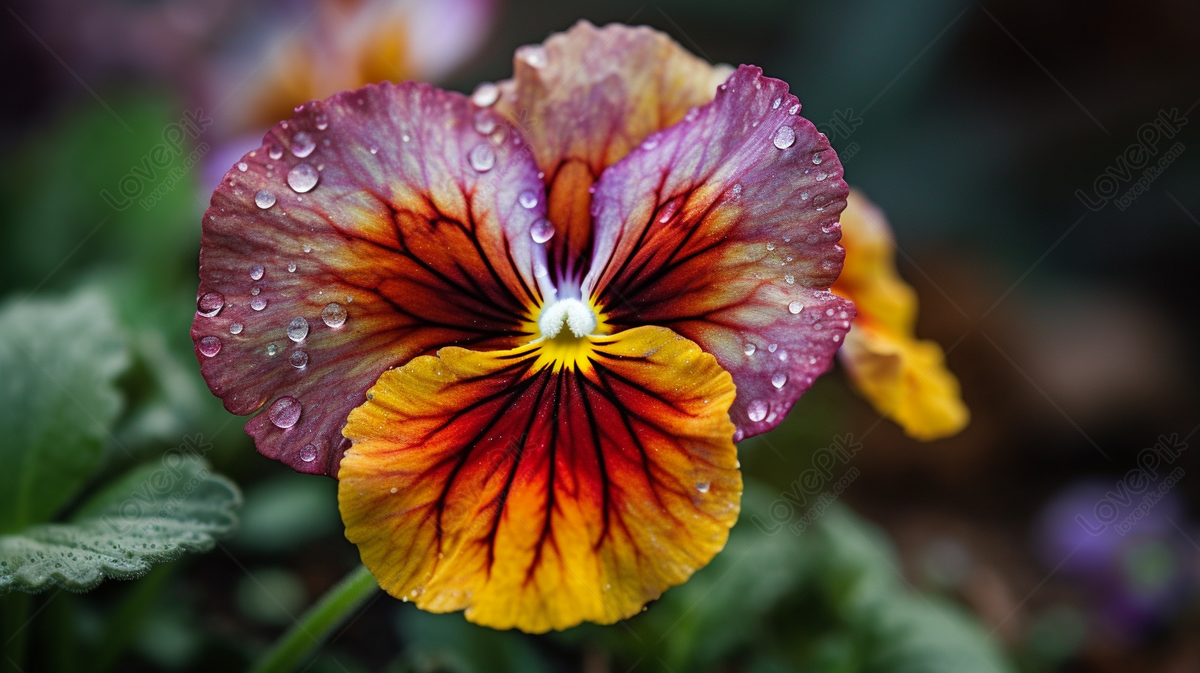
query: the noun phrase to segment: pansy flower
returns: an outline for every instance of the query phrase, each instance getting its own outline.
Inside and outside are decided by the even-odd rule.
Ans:
[[[914,334],[918,305],[917,294],[899,275],[896,269],[893,234],[882,211],[857,190],[851,190],[840,219],[846,253],[843,270],[833,289],[834,293],[854,301],[858,314],[838,356],[855,389],[882,414],[891,418],[912,438],[927,441],[948,437],[961,431],[969,421],[969,411],[961,399],[958,380],[946,367],[942,348],[934,341],[917,339]]]
[[[582,24],[517,52],[513,80],[481,86],[469,97],[417,83],[372,85],[304,105],[227,173],[204,216],[197,314],[192,332],[204,377],[231,412],[256,415],[246,426],[260,452],[304,472],[337,476],[345,531],[384,590],[434,612],[465,610],[468,619],[488,626],[537,632],[627,617],[707,563],[722,548],[737,517],[742,486],[734,442],[774,428],[832,359],[851,325],[853,305],[829,291],[843,265],[838,219],[848,192],[837,156],[782,83],[753,66],[714,69],[652,29]]]

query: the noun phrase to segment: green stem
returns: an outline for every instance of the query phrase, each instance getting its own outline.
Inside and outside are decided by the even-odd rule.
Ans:
[[[21,671],[25,665],[26,645],[28,638],[27,624],[32,598],[29,594],[17,591],[0,597],[0,606],[2,610],[0,636],[0,648],[5,658],[0,664],[0,671]]]
[[[331,632],[349,618],[378,588],[376,580],[364,566],[360,566],[345,577],[308,610],[293,627],[286,632],[252,669],[252,673],[287,673],[316,650],[329,636]]]

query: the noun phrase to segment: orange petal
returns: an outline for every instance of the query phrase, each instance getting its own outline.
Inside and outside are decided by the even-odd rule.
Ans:
[[[567,271],[580,258],[587,258],[591,243],[588,190],[604,169],[621,159],[650,134],[680,121],[690,108],[710,102],[718,85],[729,75],[728,67],[714,67],[687,52],[667,35],[648,28],[613,24],[600,28],[582,20],[566,32],[552,35],[542,44],[520,48],[514,58],[514,79],[500,83],[502,94],[496,107],[519,127],[530,144],[550,191],[549,215],[559,232],[552,244],[552,261]]]
[[[851,190],[841,221],[846,254],[842,273],[833,289],[836,294],[852,300],[859,311],[839,356],[857,390],[881,413],[893,419],[912,437],[927,441],[955,435],[969,423],[969,412],[961,399],[958,381],[946,367],[941,347],[933,341],[916,339],[914,335],[918,301],[915,291],[902,280],[895,267],[893,236],[883,212],[856,190]]]
[[[538,343],[509,351],[478,352],[450,347],[384,374],[361,407],[352,412],[345,433],[354,442],[340,465],[339,501],[348,539],[359,546],[362,560],[388,592],[436,613],[466,609],[467,619],[483,625],[535,632],[566,628],[584,621],[611,623],[631,615],[669,587],[683,582],[722,548],[738,513],[741,485],[728,410],[735,394],[730,376],[695,344],[662,327],[642,327],[609,337],[591,337],[584,342],[587,356],[568,367],[547,367]]]

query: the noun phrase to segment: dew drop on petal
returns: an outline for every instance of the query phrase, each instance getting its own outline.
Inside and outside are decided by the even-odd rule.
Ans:
[[[323,321],[328,327],[335,328],[339,328],[346,322],[348,314],[346,310],[337,303],[329,303],[322,311],[321,316]]]
[[[237,167],[240,172],[244,172],[248,170],[248,165],[245,161],[237,163]]]
[[[281,158],[283,154],[282,148],[277,145],[273,145],[268,149],[268,154],[269,158],[273,160],[277,160]]]
[[[520,193],[518,197],[518,201],[521,206],[527,209],[531,209],[537,206],[539,201],[537,193],[532,190],[525,190]]]
[[[299,456],[303,462],[309,463],[313,462],[317,456],[317,448],[312,444],[307,444],[300,449]]]
[[[790,285],[794,284],[795,280],[794,276],[789,274],[790,275],[785,275],[784,278],[785,282]]]
[[[778,344],[774,343],[770,344],[769,343],[767,350],[771,353],[775,353],[775,352],[778,348]]]
[[[316,121],[316,128],[319,130],[325,130],[329,124],[326,115],[322,114],[318,114],[315,119]]]
[[[789,110],[789,114],[796,115],[799,111],[801,107],[799,103],[795,103],[797,104],[793,104]]]
[[[301,131],[295,134],[293,138],[291,149],[292,154],[300,159],[308,156],[314,151],[316,144],[313,138],[306,132]]]
[[[776,97],[778,98],[775,98],[772,104],[772,109],[777,109],[780,107],[782,100],[780,97]]]
[[[486,135],[492,132],[496,127],[496,120],[494,116],[486,111],[481,110],[476,113],[474,120],[474,127],[477,132]]]
[[[241,323],[235,322],[229,325],[229,332],[234,335],[238,335],[243,331],[244,327]]]
[[[250,272],[250,276],[252,280],[258,280],[262,278],[265,271],[263,265],[259,264],[256,264],[251,267]]]
[[[750,421],[755,422],[761,421],[766,417],[768,410],[767,404],[761,400],[753,400],[748,406],[747,411],[747,415]]]
[[[261,286],[254,286],[251,290],[251,295],[253,296],[257,296],[262,293],[261,292],[262,290]]]
[[[308,356],[306,352],[302,351],[294,351],[289,357],[289,361],[292,366],[298,369],[304,368],[308,362]]]
[[[744,353],[748,356],[752,356],[756,351],[757,347],[752,343],[746,343],[744,349]]]
[[[304,163],[300,163],[293,167],[287,174],[287,182],[289,186],[298,193],[306,193],[315,187],[319,179],[319,174],[311,165]]]
[[[277,347],[273,344],[268,344],[266,351],[269,356],[274,356],[277,351]]]
[[[469,161],[472,167],[477,171],[481,173],[491,170],[495,163],[495,153],[489,145],[481,144],[473,148],[469,154]]]
[[[290,273],[294,273],[297,269],[297,265],[294,263],[289,263],[287,267],[288,272]]]
[[[499,97],[500,91],[498,86],[490,82],[484,82],[479,84],[471,95],[472,102],[476,105],[484,108],[489,107],[496,103]]]
[[[216,336],[207,336],[200,339],[198,343],[198,350],[205,356],[210,358],[216,355],[220,352],[222,345],[221,341]]]
[[[810,194],[806,191],[802,191],[800,195],[801,200],[804,201],[808,200],[810,198]]]
[[[518,57],[529,65],[535,68],[541,68],[546,66],[548,61],[545,49],[539,45],[533,45],[520,48],[518,51]]]
[[[786,149],[792,146],[795,141],[795,133],[792,127],[784,125],[780,127],[776,132],[773,139],[774,146],[779,149]]]
[[[788,304],[788,309],[789,313],[794,314],[798,314],[802,312],[803,306],[800,301],[793,301]]]
[[[266,190],[261,190],[256,193],[254,198],[256,206],[262,209],[269,209],[275,204],[276,200],[274,195]]]
[[[782,372],[777,372],[772,376],[771,381],[772,385],[777,389],[782,389],[787,382],[787,377],[786,373]]]
[[[814,153],[811,160],[814,165],[819,165],[823,162],[820,153]]]
[[[378,150],[379,149],[375,147],[371,147],[369,150],[370,154],[375,155],[377,154]]]
[[[821,182],[828,178],[828,174],[821,170],[816,177],[816,181]]]
[[[261,311],[265,309],[268,303],[266,299],[260,296],[256,296],[251,299],[250,304],[251,308],[256,311]]]
[[[298,421],[300,417],[302,409],[302,405],[295,397],[289,396],[283,396],[276,400],[271,406],[268,411],[268,418],[275,426],[285,429],[294,426]]]
[[[224,306],[224,297],[221,293],[215,292],[208,292],[198,298],[197,303],[197,312],[204,317],[212,317],[218,314]]]
[[[541,219],[530,226],[530,235],[534,242],[540,244],[545,243],[553,238],[555,231],[553,224],[548,219]]]
[[[298,316],[292,319],[286,328],[286,332],[289,339],[295,342],[303,341],[307,337],[309,330],[309,325],[306,319]]]
[[[696,490],[703,494],[708,492],[710,487],[710,482],[701,481],[696,483]]]

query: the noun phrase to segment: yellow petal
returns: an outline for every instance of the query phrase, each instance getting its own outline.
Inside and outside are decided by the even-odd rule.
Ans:
[[[856,389],[878,411],[898,423],[910,437],[925,441],[948,437],[961,431],[969,421],[969,411],[961,399],[958,381],[945,365],[943,351],[935,341],[917,339],[914,334],[918,304],[916,293],[899,275],[895,266],[893,236],[884,214],[859,191],[852,189],[841,217],[842,243],[846,250],[843,272],[833,288],[834,294],[853,300],[858,314],[839,355]]]

